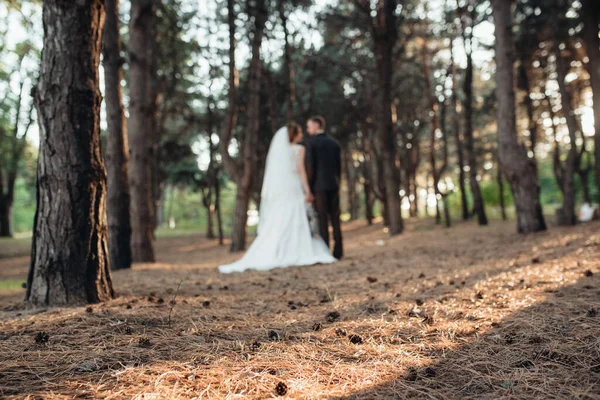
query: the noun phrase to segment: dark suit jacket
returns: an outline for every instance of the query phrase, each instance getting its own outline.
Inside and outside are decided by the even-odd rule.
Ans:
[[[309,137],[305,144],[306,150],[306,165],[309,184],[313,193],[324,191],[330,191],[339,190],[341,173],[341,149],[337,141],[325,133],[322,133],[312,137]]]

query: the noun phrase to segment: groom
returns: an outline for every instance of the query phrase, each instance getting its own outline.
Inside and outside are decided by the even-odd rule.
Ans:
[[[325,133],[326,121],[321,115],[310,118],[307,122],[307,131],[310,136],[306,144],[306,166],[309,184],[314,197],[314,205],[319,217],[320,234],[329,248],[329,220],[333,228],[334,244],[333,256],[339,260],[343,257],[343,249],[340,216],[340,205],[339,194],[341,171],[341,150],[338,142]]]

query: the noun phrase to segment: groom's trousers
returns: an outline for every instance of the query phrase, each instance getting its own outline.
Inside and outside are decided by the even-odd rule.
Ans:
[[[338,259],[343,258],[343,247],[341,230],[339,190],[330,190],[328,191],[318,191],[314,194],[315,198],[314,206],[319,216],[319,222],[320,234],[328,247],[330,247],[329,232],[329,223],[330,221],[333,229],[334,247],[333,256]]]

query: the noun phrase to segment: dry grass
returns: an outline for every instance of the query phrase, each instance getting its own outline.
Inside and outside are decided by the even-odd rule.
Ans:
[[[514,223],[496,223],[485,229],[467,223],[448,230],[427,229],[429,222],[421,222],[408,234],[389,240],[379,226],[367,228],[356,224],[346,226],[348,258],[339,264],[220,276],[214,267],[233,258],[223,249],[198,237],[166,238],[158,242],[159,264],[137,265],[130,271],[115,272],[114,279],[120,298],[106,304],[67,309],[23,310],[18,307],[23,291],[0,291],[0,371],[0,396],[4,398],[85,399],[111,399],[272,398],[279,393],[288,398],[322,398],[391,399],[395,398],[478,399],[485,398],[600,399],[600,223],[595,223],[528,236],[514,234]],[[26,261],[0,260],[0,278],[11,279],[26,271]]]

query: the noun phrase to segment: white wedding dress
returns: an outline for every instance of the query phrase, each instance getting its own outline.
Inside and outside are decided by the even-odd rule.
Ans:
[[[258,232],[256,238],[241,260],[231,264],[219,266],[219,272],[224,273],[241,272],[250,269],[258,270],[332,263],[337,260],[331,255],[325,243],[320,237],[316,238],[311,235],[307,213],[307,206],[298,168],[300,145],[290,144],[286,127],[277,132],[270,145],[261,195]]]

